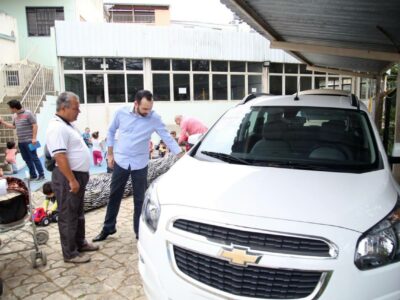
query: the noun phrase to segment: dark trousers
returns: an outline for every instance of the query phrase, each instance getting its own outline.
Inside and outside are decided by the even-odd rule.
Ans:
[[[18,145],[20,151],[23,159],[26,163],[28,167],[30,173],[30,177],[33,178],[44,176],[44,171],[41,163],[37,155],[36,150],[32,151],[30,150],[28,144],[29,146],[30,142],[19,142]],[[38,174],[37,176],[36,171],[36,169]]]
[[[116,221],[120,206],[126,184],[129,176],[131,176],[133,191],[134,208],[133,227],[136,237],[138,237],[139,223],[142,207],[147,186],[147,175],[148,167],[138,170],[126,170],[120,167],[118,164],[114,163],[114,167],[112,177],[110,189],[110,196],[107,208],[103,229],[107,234],[116,230]]]
[[[85,236],[84,200],[85,187],[89,179],[89,173],[83,172],[73,172],[80,185],[79,193],[71,193],[69,183],[66,178],[56,166],[52,173],[52,183],[58,204],[58,224],[62,251],[64,259],[70,259],[79,255],[78,249],[80,249],[86,243]]]

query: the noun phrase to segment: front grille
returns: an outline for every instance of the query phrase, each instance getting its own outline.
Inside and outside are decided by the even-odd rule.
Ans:
[[[330,248],[328,244],[321,240],[316,240],[307,238],[295,237],[263,233],[240,230],[229,228],[182,219],[177,219],[173,225],[174,227],[184,231],[203,236],[211,240],[228,245],[232,244],[249,247],[253,250],[266,251],[270,252],[292,254],[308,256],[330,257]]]
[[[250,266],[244,267],[233,265],[226,261],[193,252],[180,247],[174,246],[174,254],[176,263],[179,270],[188,276],[204,284],[217,289],[234,295],[257,298],[274,299],[295,299],[307,297],[314,291],[321,277],[322,272],[300,271],[275,269],[256,266]]]

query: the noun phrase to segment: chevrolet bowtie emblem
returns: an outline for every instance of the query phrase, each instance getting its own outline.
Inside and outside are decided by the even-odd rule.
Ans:
[[[248,248],[242,248],[234,247],[232,248],[223,248],[220,253],[219,256],[224,258],[228,260],[232,264],[243,266],[246,266],[251,263],[253,264],[257,264],[261,258],[262,256],[263,255],[252,254],[248,252]]]

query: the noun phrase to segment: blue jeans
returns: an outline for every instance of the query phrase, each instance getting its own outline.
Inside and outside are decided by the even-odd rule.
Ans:
[[[110,196],[107,208],[103,229],[104,232],[109,233],[116,230],[116,221],[120,206],[126,184],[130,175],[132,182],[134,206],[133,228],[137,238],[138,238],[139,222],[144,199],[145,193],[147,186],[147,175],[148,167],[138,170],[125,170],[116,163],[114,163],[114,167],[112,175],[110,190]]]
[[[36,178],[42,176],[44,176],[44,171],[40,161],[37,155],[36,150],[32,151],[30,150],[28,144],[29,146],[30,142],[21,142],[17,144],[19,145],[18,146],[23,159],[26,163],[28,167],[30,173],[30,177],[32,178]],[[36,169],[38,174],[37,176],[36,171]]]

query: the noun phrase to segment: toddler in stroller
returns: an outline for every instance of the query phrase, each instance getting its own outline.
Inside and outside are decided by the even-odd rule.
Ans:
[[[47,262],[45,253],[38,246],[47,242],[49,236],[47,231],[43,230],[37,230],[30,214],[32,210],[31,199],[29,188],[22,180],[12,177],[7,177],[2,179],[3,184],[5,179],[7,184],[7,189],[5,194],[0,195],[0,235],[7,232],[4,239],[1,235],[0,242],[0,254],[11,254],[33,249],[30,254],[32,267],[38,267],[37,260],[40,259],[44,266]],[[8,244],[12,241],[16,241],[26,245],[26,236],[19,237],[25,233],[28,234],[33,238],[33,246],[27,249],[18,250],[12,251]],[[3,288],[2,282],[0,278],[0,295],[2,294]],[[7,233],[12,231],[16,231],[14,235]],[[3,252],[2,249],[7,249],[9,252]],[[30,228],[26,228],[26,225],[30,225]]]

